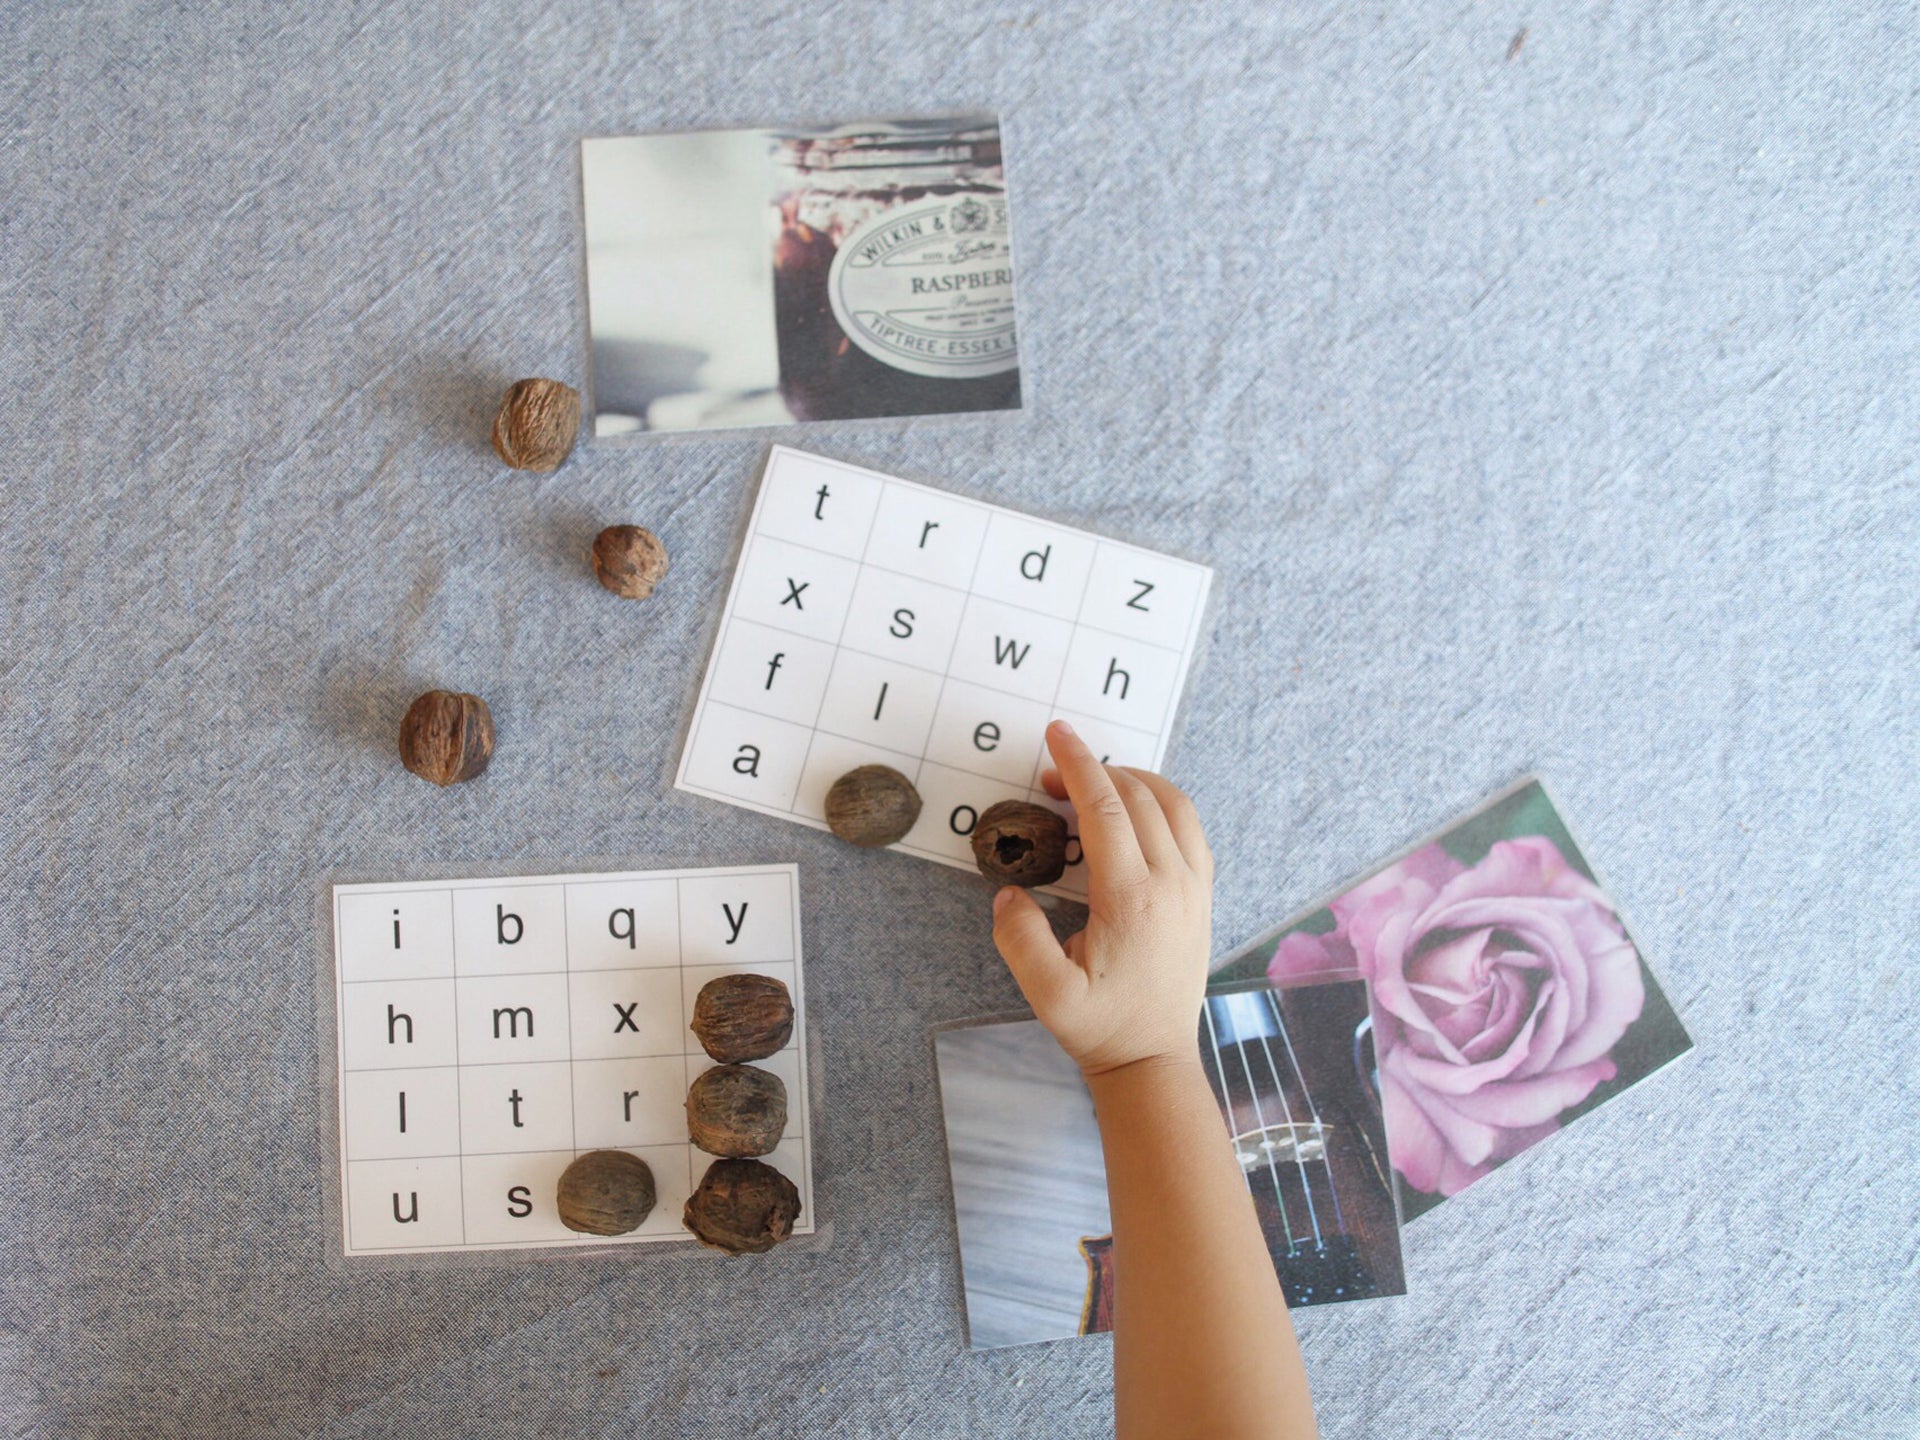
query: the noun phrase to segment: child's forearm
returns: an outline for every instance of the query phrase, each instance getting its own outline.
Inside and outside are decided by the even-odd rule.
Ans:
[[[1102,1134],[1113,1223],[1116,1417],[1120,1436],[1315,1437],[1306,1380],[1275,1271],[1198,1054],[1197,1030],[1207,977],[1213,861],[1192,802],[1161,775],[1104,764],[1063,720],[1048,726],[1047,743],[1056,767],[1041,776],[1047,794],[1074,804],[1087,868],[1089,921],[1063,943],[1031,896],[1010,886],[995,894],[995,941],[1030,1004],[1088,1077]]]
[[[1089,1078],[1105,1153],[1114,1237],[1116,1423],[1118,1436],[1316,1437],[1306,1377],[1271,1258],[1197,1054],[1192,1061],[1143,1060]]]

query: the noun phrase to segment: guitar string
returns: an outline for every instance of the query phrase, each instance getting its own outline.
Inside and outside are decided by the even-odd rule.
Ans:
[[[1326,1142],[1324,1125],[1291,1042],[1276,992],[1268,990],[1265,994],[1294,1072],[1298,1078],[1302,1095],[1312,1116],[1315,1129],[1322,1139],[1321,1159],[1326,1171],[1335,1214],[1337,1233],[1346,1233],[1335,1177],[1331,1164],[1331,1146]],[[1269,1053],[1269,1064],[1273,1060]]]
[[[1229,1133],[1234,1131],[1230,1084],[1209,998],[1203,1009],[1211,1046],[1221,1084],[1223,1101]],[[1296,1247],[1278,1171],[1269,1152],[1267,1156],[1267,1166],[1273,1186],[1276,1206],[1279,1211],[1289,1251]],[[1257,1123],[1264,1129],[1265,1123],[1260,1113],[1259,1100],[1253,1089],[1251,1073],[1248,1071],[1248,1096],[1254,1105]],[[1254,1180],[1251,1172],[1244,1172],[1250,1193],[1254,1190]],[[1245,1070],[1244,1051],[1241,1066]]]
[[[1236,1128],[1232,1118],[1230,1089],[1222,1051],[1213,1015],[1211,996],[1203,1004],[1203,1011],[1223,1094],[1227,1099],[1227,1126],[1231,1136]],[[1297,1248],[1281,1186],[1278,1170],[1273,1161],[1272,1152],[1267,1150],[1266,1161],[1289,1252]],[[1242,1067],[1247,1075],[1249,1098],[1254,1106],[1256,1121],[1263,1133],[1266,1127],[1258,1096],[1254,1089],[1251,1072],[1246,1066],[1244,1046],[1240,1048]],[[1252,1173],[1245,1173],[1250,1194],[1254,1188]]]
[[[1262,1033],[1258,1038],[1271,1076],[1285,1112],[1289,1135],[1292,1139],[1294,1160],[1298,1169],[1317,1248],[1324,1250],[1325,1246],[1305,1162],[1300,1152],[1299,1137],[1290,1102],[1286,1094],[1286,1082],[1279,1070],[1266,1035]],[[1275,1005],[1273,1009],[1273,1022],[1285,1035],[1284,1023]],[[1272,991],[1266,991],[1269,1001],[1273,1000]]]

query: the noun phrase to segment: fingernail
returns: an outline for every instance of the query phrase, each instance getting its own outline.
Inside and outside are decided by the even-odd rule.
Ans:
[[[1011,900],[1013,892],[1012,887],[1004,887],[996,892],[992,904],[993,913],[997,917]]]
[[[1057,719],[1053,722],[1053,727],[1062,735],[1072,738],[1078,738],[1077,733],[1070,723],[1063,719]]]

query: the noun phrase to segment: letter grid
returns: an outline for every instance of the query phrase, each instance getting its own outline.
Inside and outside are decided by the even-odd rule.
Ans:
[[[1039,789],[1047,721],[1065,717],[1112,763],[1160,768],[1197,643],[1212,575],[1204,566],[789,448],[773,448],[677,774],[678,788],[824,829],[824,799],[835,778],[860,764],[886,763],[909,777],[923,796],[923,814],[896,849],[971,870],[969,833],[979,813],[1000,799],[1027,798],[1073,814]],[[1056,892],[1083,898],[1086,884],[1077,844],[1069,844],[1071,863]]]
[[[811,1155],[797,866],[780,866],[337,886],[333,889],[342,1243],[348,1257],[688,1240],[681,1209],[711,1159],[688,1142],[684,1102],[691,1081],[712,1065],[690,1030],[694,999],[707,980],[736,971],[773,975],[788,984],[797,1013],[787,1047],[759,1063],[787,1084],[790,1120],[784,1140],[767,1160],[794,1180],[803,1198],[796,1234],[813,1233]],[[555,1204],[559,1175],[578,1154],[598,1148],[626,1149],[649,1162],[657,1187],[656,1209],[635,1233],[613,1238],[581,1236],[561,1225]]]

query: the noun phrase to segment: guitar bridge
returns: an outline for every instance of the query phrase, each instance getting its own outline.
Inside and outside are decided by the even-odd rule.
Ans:
[[[1271,1165],[1317,1162],[1325,1156],[1330,1128],[1318,1122],[1296,1124],[1281,1124],[1235,1135],[1233,1141],[1235,1155],[1244,1173]]]

